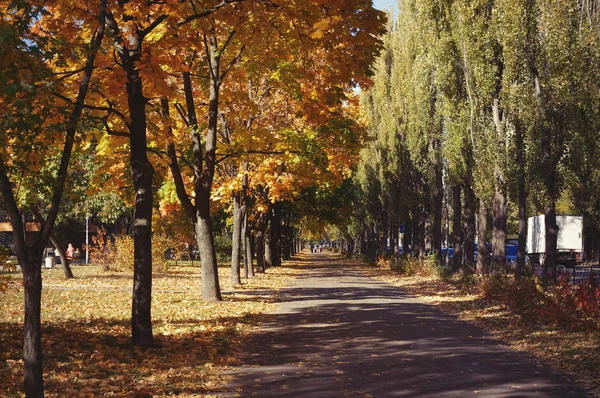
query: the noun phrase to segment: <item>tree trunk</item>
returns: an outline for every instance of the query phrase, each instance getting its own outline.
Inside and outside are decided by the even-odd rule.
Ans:
[[[429,210],[429,193],[425,192],[425,203],[419,209],[419,221],[418,226],[419,234],[418,249],[420,258],[426,254],[427,243],[430,242],[430,238],[429,231],[430,233]]]
[[[9,179],[6,165],[4,159],[0,158],[0,192],[6,209],[10,215],[16,254],[23,273],[24,282],[24,334],[23,351],[24,373],[24,390],[27,398],[37,397],[44,397],[43,376],[43,361],[41,339],[41,297],[42,289],[41,266],[43,253],[55,223],[60,207],[77,128],[79,124],[94,67],[95,58],[103,40],[105,29],[106,7],[106,0],[101,0],[98,13],[99,23],[95,34],[92,38],[89,47],[90,51],[83,69],[83,74],[75,103],[66,128],[65,140],[56,179],[52,187],[52,204],[45,221],[41,220],[41,229],[34,242],[26,243],[26,226],[21,220],[17,202],[12,190],[13,185]]]
[[[241,285],[240,264],[241,255],[242,237],[243,211],[243,207],[242,209],[240,194],[238,193],[233,195],[233,222],[232,245],[231,272],[231,282],[235,285]]]
[[[583,259],[585,262],[589,262],[598,263],[600,258],[600,232],[597,227],[594,223],[590,221],[590,217],[586,217],[584,214],[583,223],[583,228],[584,248]]]
[[[209,47],[207,57],[209,69],[209,96],[208,117],[205,148],[205,166],[201,173],[200,181],[195,181],[196,187],[196,210],[197,214],[196,231],[202,269],[202,295],[204,300],[211,301],[218,301],[222,300],[218,277],[218,272],[210,209],[210,194],[214,177],[216,162],[216,151],[220,80],[220,56],[216,38],[212,36],[207,39]]]
[[[244,261],[245,275],[246,279],[255,276],[254,272],[253,259],[252,245],[251,234],[249,225],[248,220],[248,209],[246,208],[244,212],[244,217],[242,229],[243,233],[244,251]]]
[[[452,271],[457,272],[461,270],[462,266],[462,262],[463,254],[462,256],[463,233],[461,221],[462,217],[461,192],[461,186],[458,184],[452,186],[453,198],[453,243],[454,251]]]
[[[466,272],[471,273],[475,272],[474,261],[475,237],[475,194],[470,185],[466,184],[464,187],[464,230],[465,234],[464,243],[464,263],[463,267]]]
[[[136,59],[128,58],[128,62],[123,65],[127,75],[126,86],[130,116],[129,130],[130,134],[130,166],[135,193],[133,230],[134,248],[134,275],[131,324],[132,330],[132,344],[144,347],[149,347],[153,346],[151,315],[152,259],[151,251],[152,213],[153,198],[152,179],[154,170],[147,157],[145,99],[142,92],[143,85]]]
[[[360,240],[360,249],[359,253],[363,255],[367,252],[367,244],[368,240],[367,233],[367,227],[365,222],[363,220],[363,230],[361,235],[359,236]]]
[[[556,282],[557,239],[559,229],[556,221],[555,204],[553,199],[545,208],[545,239],[544,268],[543,282],[546,286],[550,282]]]
[[[64,273],[65,274],[65,278],[70,279],[74,278],[72,271],[69,264],[68,265],[67,257],[63,249],[53,233],[49,237],[50,241],[54,246],[59,255],[61,261],[61,265]]]
[[[390,240],[391,252],[393,255],[397,255],[399,251],[399,243],[400,245],[399,238],[399,225],[394,221],[391,226],[390,229]]]
[[[282,255],[282,259],[285,260],[289,260],[291,256],[291,234],[290,227],[287,225],[282,225],[280,231],[281,231],[280,238],[281,236]]]
[[[432,249],[437,255],[438,260],[441,265],[442,261],[441,255],[442,239],[442,213],[444,192],[443,183],[443,170],[441,162],[435,166],[435,184],[434,211],[433,234],[433,245]]]
[[[515,135],[515,142],[517,153],[516,159],[518,169],[517,173],[518,197],[519,236],[518,239],[518,248],[516,264],[516,272],[517,278],[521,278],[524,274],[525,267],[526,247],[527,229],[528,225],[526,204],[527,194],[526,188],[525,149],[526,151],[522,129],[518,121],[514,121]]]
[[[271,208],[270,233],[269,239],[271,262],[271,266],[281,266],[281,258],[282,254],[281,241],[281,203],[274,203]]]
[[[264,264],[265,270],[272,265],[271,247],[270,240],[270,227],[271,212],[269,208],[269,213],[268,213],[266,218],[269,224],[269,229],[265,229],[264,240]]]
[[[410,253],[411,248],[412,236],[412,223],[413,225],[412,220],[410,216],[410,212],[406,210],[406,217],[404,233],[403,240],[402,245],[403,243],[403,253],[406,254]]]
[[[214,245],[214,240],[212,232],[212,223],[208,209],[210,205],[209,200],[205,199],[200,202],[206,202],[205,206],[199,206],[197,222],[195,228],[201,263],[202,293],[202,298],[207,301],[221,301],[222,299],[218,277],[218,272],[216,256]]]
[[[493,217],[492,246],[492,266],[495,271],[499,271],[504,269],[506,265],[506,247],[507,213],[507,201],[506,197],[497,186],[492,199]]]
[[[41,304],[42,282],[41,273],[42,251],[24,253],[19,258],[26,257],[26,265],[21,262],[24,279],[25,301],[24,336],[23,355],[25,375],[24,383],[26,397],[44,397],[41,336]]]
[[[420,256],[419,247],[420,247],[419,243],[421,239],[419,226],[420,222],[420,210],[418,204],[414,204],[412,214],[412,233],[411,248],[412,254],[416,257]]]
[[[486,274],[489,272],[488,267],[488,260],[487,237],[487,219],[488,211],[484,200],[480,200],[479,208],[478,221],[478,246],[477,269],[478,274]]]
[[[257,272],[265,273],[265,244],[264,237],[265,239],[266,221],[266,214],[262,212],[258,214],[256,222],[255,240],[257,268]]]

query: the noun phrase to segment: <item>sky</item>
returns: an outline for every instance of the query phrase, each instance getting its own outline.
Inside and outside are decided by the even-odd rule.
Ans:
[[[391,8],[395,8],[397,3],[397,0],[373,0],[374,7],[378,9],[383,10]]]

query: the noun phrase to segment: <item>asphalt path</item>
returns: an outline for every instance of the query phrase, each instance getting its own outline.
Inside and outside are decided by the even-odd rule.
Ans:
[[[245,349],[244,364],[229,371],[233,379],[220,397],[444,397],[586,397],[585,392],[565,377],[554,373],[529,355],[513,351],[479,329],[406,294],[400,289],[369,277],[365,272],[346,263],[341,257],[328,254],[302,253],[300,258],[306,262],[305,272],[280,291],[276,311],[269,315]]]

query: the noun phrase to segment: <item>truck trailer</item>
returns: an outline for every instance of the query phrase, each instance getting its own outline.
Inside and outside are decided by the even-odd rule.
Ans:
[[[565,263],[574,262],[578,256],[583,252],[583,216],[561,215],[556,215],[556,222],[558,226],[557,247],[558,261]],[[526,250],[530,259],[535,263],[539,263],[540,256],[546,252],[546,240],[545,215],[539,215],[528,218],[528,226],[526,246]]]

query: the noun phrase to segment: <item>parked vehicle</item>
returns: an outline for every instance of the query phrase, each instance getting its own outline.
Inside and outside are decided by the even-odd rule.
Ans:
[[[574,263],[581,254],[583,250],[583,216],[557,215],[556,222],[559,228],[557,239],[557,251],[559,263],[567,264]],[[546,251],[546,241],[545,215],[540,215],[528,218],[528,229],[526,250],[533,263],[540,263],[540,259]]]
[[[518,244],[510,242],[506,242],[506,262],[510,264],[516,263],[518,248]],[[475,243],[474,261],[477,262],[478,252],[478,243]],[[491,256],[492,248],[491,244],[488,242],[486,244],[488,255]],[[454,254],[454,250],[451,246],[449,252],[449,257],[453,258]],[[442,247],[441,252],[443,258],[446,254],[447,248]]]

